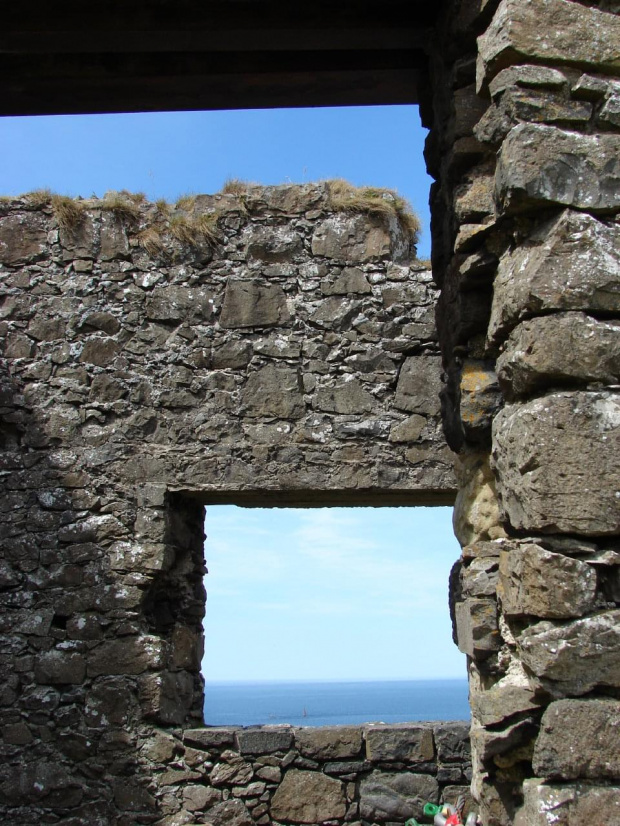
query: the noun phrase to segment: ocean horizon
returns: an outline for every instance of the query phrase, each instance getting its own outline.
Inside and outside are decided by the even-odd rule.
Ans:
[[[290,724],[296,726],[354,725],[373,722],[390,723],[470,719],[467,679],[404,680],[300,680],[208,681],[205,685],[204,719],[207,725],[243,725]]]

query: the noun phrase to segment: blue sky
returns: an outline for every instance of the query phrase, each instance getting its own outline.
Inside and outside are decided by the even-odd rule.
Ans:
[[[451,508],[247,509],[220,506],[207,508],[205,550],[208,569],[204,673],[206,680],[317,680],[465,678],[465,659],[452,643],[447,590],[449,570],[461,551],[451,529]]]
[[[451,530],[449,509],[270,510],[208,509],[206,555],[209,564],[205,674],[208,679],[363,679],[465,677],[465,662],[451,641],[447,602],[448,571],[460,552]],[[429,257],[428,185],[422,154],[425,135],[415,106],[310,109],[15,118],[0,118],[0,194],[10,195],[47,187],[58,193],[88,197],[112,189],[126,189],[172,200],[185,193],[216,192],[229,177],[270,184],[343,177],[354,183],[395,188],[410,201],[424,224],[418,255]]]
[[[89,196],[111,189],[142,191],[151,199],[163,197],[172,200],[185,193],[213,193],[230,177],[266,184],[304,182],[342,176],[357,185],[366,184],[395,188],[412,203],[424,226],[419,251],[421,257],[429,257],[428,198],[430,179],[426,174],[422,154],[426,131],[420,125],[417,107],[409,106],[159,113],[15,118],[0,118],[0,194],[19,194],[29,190],[47,187],[62,194]]]

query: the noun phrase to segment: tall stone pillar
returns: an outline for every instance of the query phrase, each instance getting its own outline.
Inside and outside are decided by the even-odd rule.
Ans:
[[[439,37],[429,169],[438,177],[434,192],[434,266],[443,290],[438,313],[445,369],[444,428],[457,458],[461,484],[455,514],[455,531],[463,546],[463,556],[452,577],[452,607],[458,646],[468,655],[474,763],[473,789],[485,826],[620,823],[619,691],[620,687],[620,471],[620,381],[620,21],[611,4],[588,4],[567,0],[506,0],[466,4],[450,9]]]

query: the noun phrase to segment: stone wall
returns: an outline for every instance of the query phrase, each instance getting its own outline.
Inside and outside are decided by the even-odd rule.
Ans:
[[[1,204],[0,251],[2,286],[2,561],[0,570],[3,684],[0,694],[2,812],[10,823],[120,824],[209,822],[204,806],[218,799],[199,754],[188,770],[176,745],[163,775],[153,767],[152,746],[202,722],[202,619],[204,612],[204,504],[223,501],[246,505],[438,504],[453,501],[456,483],[439,421],[440,356],[433,317],[437,291],[426,268],[415,260],[410,223],[390,193],[372,194],[363,212],[339,209],[330,186],[247,188],[234,193],[186,200],[176,208],[140,202],[121,194],[99,201],[75,202],[41,193]],[[206,801],[202,808],[181,808],[187,784]],[[434,771],[430,745],[422,772]],[[357,195],[338,184],[339,198]],[[438,780],[426,783],[436,797]]]
[[[426,158],[437,181],[433,190],[433,272],[442,289],[437,318],[447,382],[443,392],[446,436],[457,457],[459,488],[453,523],[464,553],[452,576],[452,607],[459,648],[468,655],[472,713],[473,791],[486,826],[620,823],[620,767],[617,762],[620,676],[619,638],[620,427],[619,362],[620,272],[620,21],[617,4],[548,0],[504,0],[500,2],[454,3],[445,15],[432,68],[434,86],[424,111],[431,131]]]
[[[293,728],[289,726],[246,728],[201,728],[169,733],[157,732],[144,744],[142,752],[152,773],[152,785],[161,795],[161,812],[166,816],[165,823],[209,822],[215,825],[233,823],[241,826],[306,823],[352,824],[397,822],[402,824],[409,817],[423,817],[423,803],[443,801],[455,803],[461,794],[468,798],[470,776],[469,725],[465,723],[426,723],[387,726],[378,724],[352,727]],[[131,787],[123,786],[123,795],[132,795]]]

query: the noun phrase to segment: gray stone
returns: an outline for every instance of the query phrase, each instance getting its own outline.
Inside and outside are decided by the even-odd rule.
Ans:
[[[609,699],[586,699],[582,700],[561,700],[550,704],[544,713],[533,756],[533,769],[537,776],[558,780],[589,779],[620,779],[620,701]]]
[[[529,62],[560,64],[567,63],[595,67],[597,71],[617,72],[620,66],[617,44],[620,39],[620,21],[617,16],[564,0],[502,0],[490,25],[478,41],[479,56],[478,71],[478,83],[479,87],[506,65]]]
[[[224,369],[228,368],[232,369],[243,368],[248,365],[252,357],[252,347],[249,342],[232,340],[224,343],[213,350],[212,357],[212,364],[215,369]]]
[[[13,267],[39,260],[47,256],[47,221],[43,215],[30,213],[16,213],[3,217],[0,221],[0,263]]]
[[[263,283],[258,281],[229,280],[226,287],[220,318],[220,325],[226,329],[283,325],[289,321],[290,317],[286,304],[286,297],[281,287],[276,284]]]
[[[495,599],[481,598],[468,598],[456,604],[455,610],[457,638],[459,650],[471,657],[483,659],[501,646],[501,640],[497,623],[497,605]]]
[[[296,419],[304,415],[305,407],[300,389],[299,377],[296,370],[285,367],[279,367],[269,364],[259,370],[250,374],[242,394],[242,402],[246,408],[248,417],[255,418],[266,416],[282,419]]]
[[[578,310],[607,313],[620,311],[620,227],[605,223],[587,214],[567,210],[543,224],[517,249],[502,256],[494,286],[494,296],[488,337],[498,340],[520,320],[527,316],[560,310]]]
[[[288,769],[282,782],[276,791],[271,801],[271,816],[273,820],[313,824],[344,817],[346,810],[344,787],[341,781],[329,777],[319,772]]]
[[[494,557],[484,556],[479,558],[474,558],[468,566],[463,569],[462,574],[462,592],[465,597],[495,597],[498,580],[498,571],[499,557]]]
[[[86,663],[83,656],[76,652],[53,650],[42,654],[35,660],[35,679],[40,684],[82,684],[86,675]]]
[[[420,438],[428,420],[422,415],[414,414],[390,429],[389,442],[412,442],[416,441]]]
[[[216,804],[206,812],[206,822],[215,826],[254,826],[254,822],[249,811],[241,800],[237,799],[230,799]]]
[[[489,83],[489,91],[492,97],[496,98],[506,91],[511,89],[515,86],[527,88],[538,88],[561,89],[567,85],[568,81],[566,76],[557,69],[539,65],[525,64],[508,67],[499,72]]]
[[[517,125],[509,132],[500,150],[496,173],[496,196],[500,209],[505,213],[521,212],[546,206],[559,205],[602,213],[620,209],[620,135],[584,135],[547,125],[526,123]]]
[[[470,727],[468,723],[456,722],[447,722],[434,725],[434,736],[437,752],[437,759],[441,764],[457,762],[458,763],[467,762],[471,759],[470,738]]]
[[[208,750],[215,747],[220,747],[226,745],[232,745],[234,742],[235,728],[207,728],[193,729],[185,730],[183,734],[183,742],[196,748]]]
[[[366,757],[373,762],[385,762],[402,761],[410,763],[428,762],[433,760],[435,753],[432,730],[429,726],[401,724],[396,726],[373,726],[366,729]]]
[[[323,256],[341,262],[361,263],[382,260],[390,257],[394,261],[402,259],[402,251],[400,256],[396,255],[403,245],[402,238],[398,237],[398,227],[396,223],[392,235],[381,219],[374,220],[362,215],[339,214],[328,218],[318,225],[312,238],[312,255]]]
[[[321,283],[321,291],[325,295],[370,294],[372,289],[363,271],[358,268],[352,267],[345,267],[340,274],[333,279],[324,279]]]
[[[524,801],[514,820],[514,826],[548,826],[552,823],[556,826],[590,826],[590,824],[605,824],[605,826],[620,826],[620,786],[600,786],[588,784],[559,784],[545,783],[537,778],[525,779],[523,786]]]
[[[146,317],[154,321],[169,322],[176,322],[187,319],[195,322],[212,319],[215,311],[213,291],[197,288],[192,288],[182,285],[170,285],[163,287],[155,287],[148,297],[145,303]]]
[[[519,405],[507,405],[494,420],[494,454],[498,492],[506,515],[514,529],[550,533],[569,533],[589,535],[616,534],[620,529],[620,498],[615,495],[620,488],[620,471],[616,459],[620,445],[620,398],[613,394],[577,392],[554,394]]]
[[[428,415],[438,415],[440,407],[439,394],[442,386],[441,381],[441,359],[436,356],[421,356],[406,359],[400,371],[393,405],[398,409],[413,413]]]
[[[193,784],[187,784],[183,786],[183,804],[190,812],[201,811],[211,806],[219,800],[220,792],[203,785]]]
[[[226,763],[217,763],[212,770],[209,778],[212,785],[217,787],[221,785],[244,784],[250,781],[254,772],[251,764],[247,762],[240,757],[231,757]]]
[[[516,639],[522,660],[526,667],[538,677],[547,681],[552,681],[561,693],[577,696],[582,695],[599,686],[620,687],[620,610],[613,610],[563,624],[556,624],[550,621],[542,621],[525,629]],[[547,683],[549,688],[557,689]]]
[[[325,760],[341,760],[346,758],[358,757],[362,748],[362,730],[358,727],[334,726],[315,728],[295,728],[295,745],[301,754],[309,758]]]
[[[145,636],[141,637],[129,637],[99,642],[88,654],[87,672],[89,677],[96,677],[100,675],[139,674],[150,668],[155,668],[163,666],[163,642],[159,637]]]
[[[439,787],[437,781],[432,776],[407,772],[391,773],[376,770],[360,781],[360,814],[363,819],[370,822],[383,821],[395,821],[402,822],[413,817],[420,818],[423,814],[423,808],[426,802],[437,803],[439,798]]]
[[[289,728],[269,728],[265,727],[260,729],[250,729],[240,730],[236,732],[235,738],[239,751],[243,754],[263,754],[281,751],[286,751],[291,747],[293,740],[293,731]]]
[[[594,568],[586,563],[566,556],[548,551],[534,544],[521,544],[509,550],[501,550],[498,595],[501,599],[503,612],[509,615],[529,615],[556,619],[578,617],[594,609],[596,602],[597,576]]]
[[[376,400],[362,385],[357,379],[354,378],[347,382],[330,387],[323,387],[317,391],[314,404],[317,410],[342,414],[362,414],[370,412],[376,405]]]
[[[286,227],[259,227],[253,229],[248,240],[246,250],[248,259],[255,259],[269,263],[278,263],[289,262],[297,255],[303,251],[303,242],[300,234]]]
[[[539,388],[574,383],[598,382],[612,384],[620,381],[620,323],[599,321],[581,313],[563,313],[539,318],[523,322],[513,331],[497,363],[498,377],[509,397],[531,394]]]

